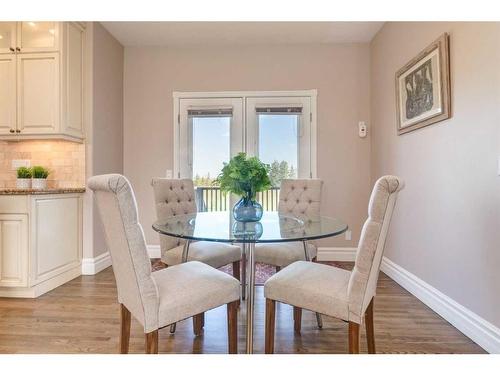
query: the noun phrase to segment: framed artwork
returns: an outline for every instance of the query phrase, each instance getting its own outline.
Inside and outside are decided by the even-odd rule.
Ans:
[[[433,124],[451,117],[450,98],[449,46],[449,36],[445,33],[397,72],[396,79],[397,131],[399,135]]]

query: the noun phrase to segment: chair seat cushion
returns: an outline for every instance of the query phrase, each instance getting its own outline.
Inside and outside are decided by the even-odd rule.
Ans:
[[[240,285],[239,281],[227,274],[200,262],[192,261],[163,269],[152,273],[152,276],[158,289],[159,301],[159,328],[187,318],[230,302],[238,300],[240,295]]]
[[[349,314],[349,310],[347,290],[351,272],[339,268],[317,263],[303,261],[299,261],[290,265],[274,275],[265,283],[264,292],[265,297],[274,300],[341,319],[348,320]]]
[[[301,242],[284,242],[280,243],[264,243],[256,244],[255,249],[255,260],[258,262],[281,267],[285,267],[296,261],[302,260],[306,260],[304,252],[303,243]],[[310,258],[311,259],[315,258],[317,254],[317,250],[315,246],[309,243],[307,244]]]
[[[195,260],[209,265],[215,268],[218,268],[236,261],[240,261],[241,257],[241,248],[238,246],[222,243],[204,241],[190,242],[188,257],[188,261]],[[180,264],[182,261],[183,245],[182,245],[166,251],[162,255],[162,261],[170,266]]]

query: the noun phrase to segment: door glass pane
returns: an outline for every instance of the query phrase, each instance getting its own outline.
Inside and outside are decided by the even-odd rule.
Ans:
[[[221,193],[219,188],[214,181],[220,172],[223,166],[223,162],[229,161],[230,157],[230,129],[231,117],[192,117],[192,164],[193,178],[196,189],[196,198],[199,211],[219,211],[229,209],[229,197]]]
[[[53,47],[55,44],[55,38],[56,26],[55,22],[22,22],[21,39],[21,48],[34,48]]]
[[[8,49],[15,46],[12,45],[12,35],[13,31],[15,28],[15,22],[0,22],[0,49]]]
[[[271,181],[274,187],[279,187],[281,180],[287,178],[297,178],[298,158],[298,127],[299,115],[278,115],[258,114],[258,124],[259,144],[258,142],[259,158],[265,163],[270,164],[271,167],[270,174]]]

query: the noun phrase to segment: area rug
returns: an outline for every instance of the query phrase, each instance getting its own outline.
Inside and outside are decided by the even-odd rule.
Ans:
[[[276,267],[261,263],[256,263],[256,272],[255,279],[256,285],[263,285],[271,276],[275,274],[275,268]],[[344,262],[317,262],[324,264],[332,266],[350,270],[353,266],[351,264]],[[158,258],[151,259],[152,265],[152,270],[157,271],[162,269],[167,266]],[[229,274],[232,275],[232,265],[226,265],[228,266],[221,267],[220,270]]]

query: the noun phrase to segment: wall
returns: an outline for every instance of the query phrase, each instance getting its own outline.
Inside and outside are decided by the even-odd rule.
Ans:
[[[11,168],[13,159],[25,159],[30,160],[31,166],[40,165],[48,168],[50,172],[47,183],[49,188],[54,188],[81,187],[85,185],[85,144],[56,140],[32,140],[28,141],[16,141],[12,142],[0,141],[0,188],[12,188],[16,187],[16,171]]]
[[[124,47],[99,23],[93,23],[93,78],[92,141],[92,148],[91,152],[92,166],[91,175],[96,175],[110,173],[123,173],[123,73]],[[107,251],[99,217],[94,205],[93,236],[93,258]]]
[[[145,230],[148,244],[158,244],[158,235],[150,228],[155,219],[153,194],[150,182],[154,176],[165,176],[165,169],[173,169],[173,104],[172,91],[282,90],[318,89],[318,177],[325,180],[324,214],[344,218],[353,230],[352,241],[345,241],[343,237],[330,240],[326,244],[334,246],[356,246],[361,225],[366,216],[370,178],[369,166],[370,140],[357,137],[357,124],[359,120],[369,121],[369,46],[365,44],[330,45],[248,46],[174,49],[155,47],[141,48],[137,47],[125,48],[124,105],[124,173],[132,182],[137,198],[141,221]]]
[[[496,326],[500,328],[500,271],[500,178],[497,174],[500,150],[500,23],[386,23],[371,43],[371,103],[372,137],[371,170],[372,181],[383,174],[397,174],[406,181],[406,187],[400,195],[387,244],[386,256],[391,260]],[[452,119],[400,136],[396,136],[395,89],[395,72],[439,36],[444,32],[450,33],[452,100]]]

